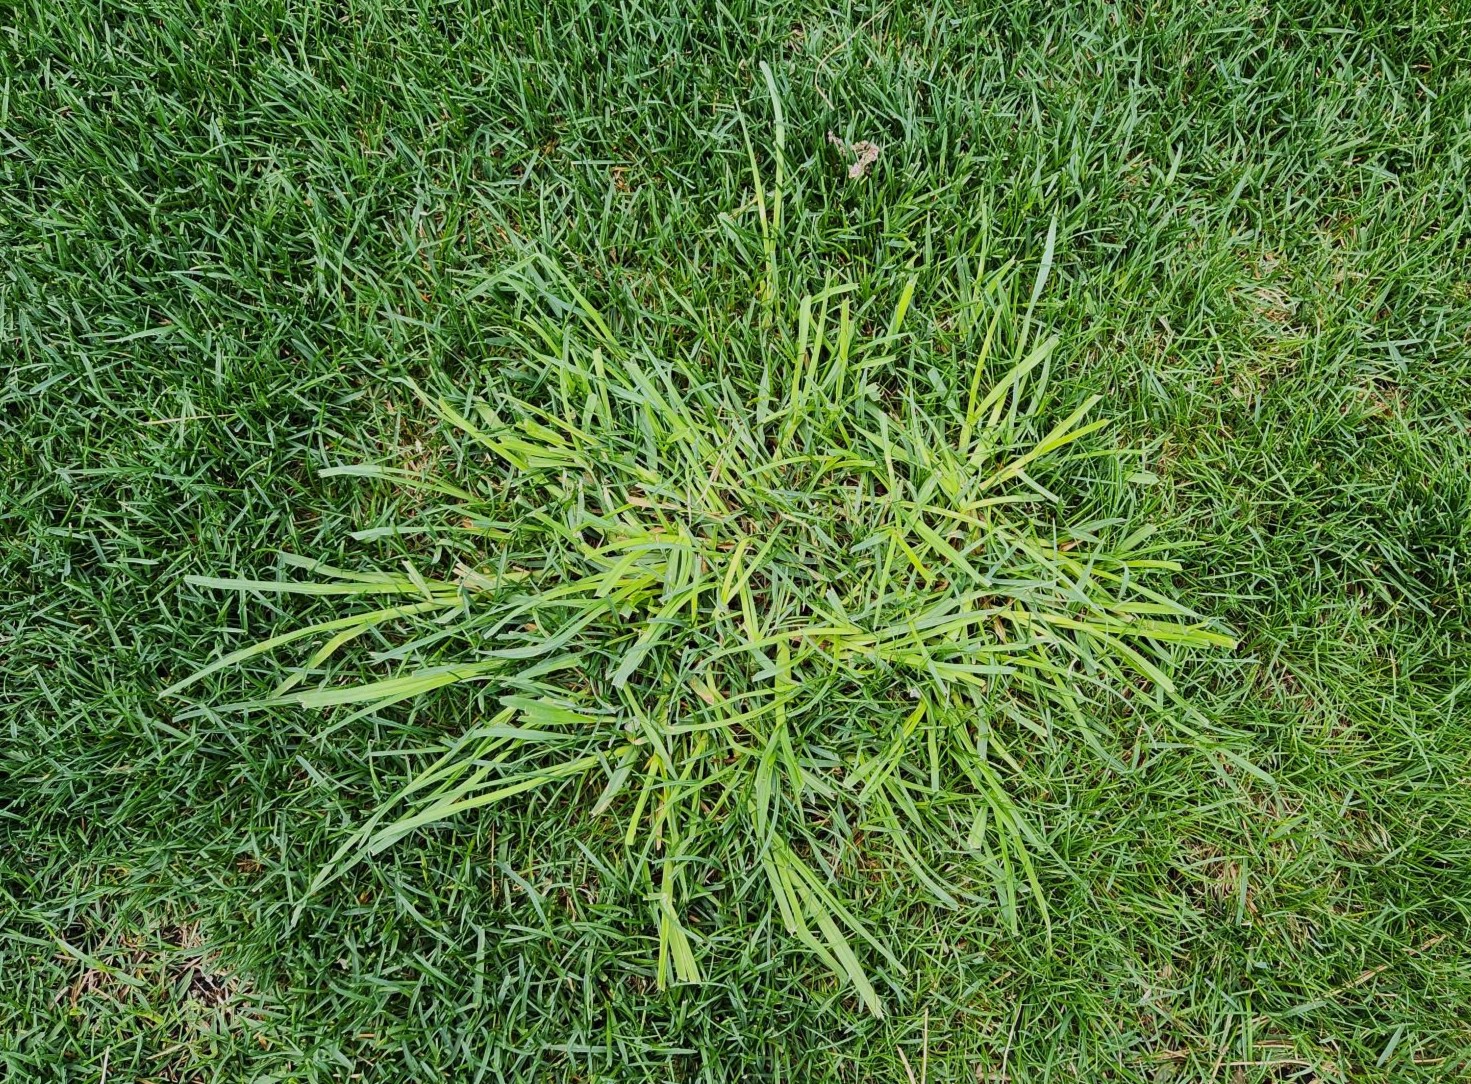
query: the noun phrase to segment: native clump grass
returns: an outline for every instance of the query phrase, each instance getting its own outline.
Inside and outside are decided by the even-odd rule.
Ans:
[[[399,571],[351,571],[288,555],[311,578],[273,582],[196,578],[205,587],[343,596],[346,613],[224,656],[189,680],[300,639],[322,643],[270,696],[238,707],[286,704],[347,712],[337,726],[445,686],[475,684],[499,705],[481,725],[449,738],[430,763],[343,844],[313,890],[415,830],[559,783],[574,782],[590,816],[617,818],[629,857],[647,880],[659,937],[658,981],[700,979],[698,932],[688,915],[708,868],[750,888],[753,875],[786,929],[852,983],[873,1012],[882,1005],[859,955],[889,955],[846,902],[839,876],[857,834],[894,854],[928,896],[952,907],[972,894],[946,872],[958,853],[991,872],[995,899],[1014,923],[1021,895],[1047,916],[1033,856],[1045,845],[1008,794],[1009,734],[1058,725],[1086,734],[1104,703],[1147,687],[1162,701],[1176,696],[1169,673],[1177,650],[1232,643],[1149,582],[1175,566],[1148,550],[1149,529],[1067,521],[1035,474],[1077,457],[1120,454],[1087,441],[1106,421],[1088,419],[1091,399],[1043,430],[1029,407],[1042,393],[1056,339],[1028,342],[1029,319],[1010,306],[1009,267],[977,279],[964,318],[984,327],[959,412],[939,417],[885,375],[901,342],[912,279],[879,334],[859,336],[850,290],[838,285],[799,300],[795,329],[767,331],[769,350],[756,362],[661,348],[639,323],[616,330],[551,262],[529,259],[504,279],[520,298],[520,324],[506,329],[504,370],[526,395],[414,390],[454,437],[479,449],[474,469],[450,482],[371,465],[336,468],[422,489],[437,500],[403,531],[457,533],[476,556],[437,578],[408,563]],[[350,665],[324,670],[357,637],[393,626],[392,677],[343,682]],[[700,338],[713,351],[726,339],[710,324]]]

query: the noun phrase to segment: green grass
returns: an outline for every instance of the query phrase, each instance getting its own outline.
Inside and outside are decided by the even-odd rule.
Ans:
[[[536,398],[416,395],[477,452],[451,481],[372,463],[328,468],[324,475],[370,478],[449,500],[356,539],[432,537],[451,578],[427,578],[411,559],[394,571],[354,571],[283,553],[308,579],[187,578],[194,586],[347,599],[349,614],[264,639],[218,659],[159,694],[169,698],[220,670],[309,638],[323,643],[270,694],[225,709],[346,708],[333,730],[453,685],[474,687],[483,721],[449,737],[430,765],[340,847],[308,895],[415,831],[540,789],[602,788],[588,815],[622,818],[632,884],[646,884],[658,933],[657,987],[702,980],[690,915],[700,900],[716,915],[763,880],[769,913],[882,1014],[883,1003],[849,939],[856,934],[902,973],[900,961],[856,919],[839,886],[848,867],[892,850],[936,901],[951,908],[995,902],[1017,932],[1017,889],[1025,881],[1046,922],[1046,900],[1030,850],[1047,845],[1012,801],[1002,768],[1025,778],[1017,758],[1034,737],[1061,730],[1102,749],[1097,733],[1116,713],[1174,724],[1194,745],[1212,746],[1171,677],[1179,649],[1235,646],[1235,641],[1146,582],[1181,565],[1155,555],[1153,528],[1117,519],[1064,523],[1050,488],[1101,456],[1121,479],[1129,456],[1076,450],[1107,421],[1084,422],[1096,395],[1046,430],[1035,425],[1057,339],[1033,340],[1029,308],[1014,307],[1008,267],[975,276],[958,320],[959,342],[974,359],[968,394],[924,395],[891,372],[916,346],[902,331],[914,284],[910,280],[880,337],[854,337],[872,318],[841,284],[783,306],[770,242],[765,292],[749,332],[718,311],[672,325],[635,325],[622,336],[546,256],[515,264],[506,279],[529,310],[507,332],[502,384]],[[994,888],[979,898],[936,872],[929,850],[990,870]],[[760,185],[762,234],[777,236],[783,200]],[[347,645],[371,637],[382,646],[361,664],[337,667]],[[770,329],[795,314],[795,337]],[[1050,252],[1030,296],[1041,297]]]
[[[1471,602],[1464,570],[1471,543],[1471,12],[1456,4],[766,6],[312,6],[11,5],[0,25],[0,1074],[19,1080],[371,1080],[1453,1080],[1470,1060]],[[808,825],[861,936],[847,935],[885,1015],[783,926],[759,860],[735,869],[741,818],[712,816],[683,873],[685,926],[702,983],[660,982],[659,868],[648,825],[626,847],[632,793],[593,817],[605,768],[420,829],[306,894],[339,849],[441,751],[497,713],[506,692],[453,684],[369,713],[260,705],[295,660],[261,655],[159,696],[224,653],[375,603],[191,585],[186,577],[309,580],[281,551],[352,571],[413,569],[428,585],[502,541],[451,529],[402,536],[389,528],[441,520],[450,495],[330,469],[367,463],[534,504],[545,479],[498,462],[411,391],[407,378],[460,411],[479,399],[507,422],[588,401],[520,341],[530,316],[577,341],[557,356],[586,367],[594,340],[563,287],[510,274],[532,252],[566,275],[629,355],[702,380],[733,447],[758,425],[761,366],[794,353],[802,296],[850,302],[855,344],[881,340],[912,276],[913,299],[867,406],[896,420],[893,447],[940,448],[900,435],[915,420],[963,421],[988,311],[1010,312],[987,381],[1007,371],[1038,267],[1051,270],[1031,317],[1035,342],[1056,335],[1044,389],[1019,411],[1035,438],[1098,395],[1091,417],[1109,420],[1043,469],[1036,532],[1108,522],[1155,527],[1156,587],[1239,642],[1170,659],[1177,697],[1093,695],[1080,715],[997,723],[994,757],[1038,882],[940,831],[928,808],[915,857],[844,799]],[[882,581],[870,562],[812,542],[841,485],[798,472],[765,491],[814,530],[776,536],[794,615],[832,605],[792,564],[800,548],[855,593]],[[424,654],[399,624],[366,633],[285,696]],[[881,692],[843,679],[808,709],[854,723]],[[639,462],[622,416],[589,429],[600,464]],[[868,176],[854,181],[827,132],[883,148]],[[770,66],[786,129],[781,219],[775,220],[775,117],[761,62]],[[569,539],[517,536],[515,552],[573,565]],[[793,424],[787,439],[843,449],[827,414]],[[630,667],[625,688],[659,687],[683,662]],[[1019,270],[977,295],[980,257]],[[628,648],[612,630],[595,648],[611,674]],[[1125,539],[1109,525],[1084,542],[1105,552]]]

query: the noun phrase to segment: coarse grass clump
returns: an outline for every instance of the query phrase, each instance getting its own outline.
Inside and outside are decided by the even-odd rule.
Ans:
[[[837,876],[860,835],[892,849],[931,897],[952,907],[969,893],[950,881],[934,855],[968,851],[992,871],[1000,904],[1014,923],[1019,885],[1043,902],[1031,852],[1043,845],[1009,796],[1004,776],[1013,758],[997,727],[1089,729],[1104,702],[1148,688],[1164,700],[1177,697],[1169,675],[1176,650],[1232,643],[1148,582],[1175,565],[1150,553],[1148,528],[1065,521],[1036,471],[1115,451],[1083,445],[1106,421],[1086,421],[1093,398],[1044,430],[1033,415],[1056,340],[1030,341],[1030,314],[1011,310],[1008,267],[977,278],[962,319],[986,328],[960,412],[939,416],[884,375],[901,344],[912,279],[881,333],[861,335],[849,288],[834,286],[799,300],[795,330],[769,330],[770,349],[755,364],[720,355],[721,328],[698,322],[690,350],[661,349],[637,323],[617,331],[553,263],[529,258],[504,280],[521,297],[521,323],[506,330],[508,383],[526,396],[415,391],[452,432],[485,452],[453,483],[370,465],[335,470],[390,479],[446,499],[401,530],[468,535],[476,554],[442,579],[405,569],[358,573],[288,556],[317,578],[296,583],[197,578],[208,587],[388,598],[392,604],[299,629],[218,659],[196,677],[297,639],[329,637],[266,703],[352,709],[343,723],[448,685],[475,684],[498,705],[484,723],[450,739],[427,768],[344,843],[314,888],[415,830],[553,784],[575,783],[594,815],[617,817],[630,858],[645,870],[659,933],[658,981],[699,981],[695,910],[721,870],[738,892],[758,882],[788,931],[854,984],[871,1011],[882,1011],[853,939],[887,956],[846,902]],[[393,676],[296,689],[351,640],[391,622],[407,634],[389,653]]]

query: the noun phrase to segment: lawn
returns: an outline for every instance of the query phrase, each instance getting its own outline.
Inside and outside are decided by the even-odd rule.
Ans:
[[[18,1081],[1453,1081],[1471,1070],[1471,9],[1457,2],[762,4],[150,0],[90,5],[19,0],[0,12],[0,1078]],[[357,634],[317,661],[326,631],[210,669],[227,654],[331,620]],[[451,797],[412,822],[415,778]],[[451,680],[392,686],[425,666],[452,666]],[[420,608],[361,628],[348,620],[391,605]]]

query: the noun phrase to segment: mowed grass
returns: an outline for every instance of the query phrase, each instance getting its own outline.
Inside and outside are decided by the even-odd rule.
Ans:
[[[1471,1058],[1471,644],[1471,334],[1471,15],[1455,4],[757,6],[264,4],[11,5],[0,21],[0,1065],[13,1080],[859,1080],[1382,1081],[1459,1079]],[[618,330],[653,329],[691,365],[697,329],[749,362],[794,325],[800,298],[846,282],[876,336],[913,275],[915,294],[884,388],[936,417],[964,399],[977,356],[967,311],[980,255],[1017,262],[1022,307],[1055,225],[1050,274],[1032,319],[1058,342],[1036,419],[1044,431],[1098,394],[1093,452],[1046,477],[1058,522],[1154,524],[1169,594],[1237,636],[1237,648],[1182,657],[1173,678],[1195,721],[1162,702],[1007,731],[1006,791],[1036,831],[1036,894],[1016,870],[1010,903],[982,853],[926,854],[966,896],[946,907],[882,838],[856,839],[835,876],[856,918],[893,959],[854,939],[885,1016],[773,920],[755,868],[707,870],[712,900],[685,913],[703,981],[660,985],[656,894],[626,859],[624,820],[589,815],[604,780],[532,791],[407,837],[307,897],[340,845],[487,707],[455,686],[354,720],[289,704],[238,713],[220,707],[264,698],[285,671],[266,657],[209,674],[181,701],[158,694],[229,650],[345,612],[333,600],[192,587],[185,577],[293,578],[282,550],[353,570],[414,568],[445,577],[467,552],[453,537],[370,534],[433,512],[422,489],[320,470],[361,463],[456,480],[483,462],[399,377],[495,400],[535,389],[513,329],[526,310],[503,276],[530,251],[549,256]],[[745,132],[770,201],[775,124],[763,60],[784,110],[786,155],[781,232],[765,245]],[[868,176],[854,181],[828,134],[882,147]]]

